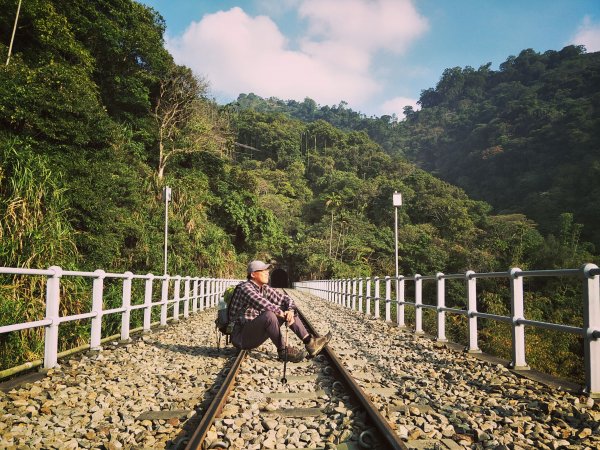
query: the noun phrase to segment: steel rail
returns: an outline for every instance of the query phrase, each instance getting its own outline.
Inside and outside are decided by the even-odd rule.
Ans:
[[[381,414],[373,403],[371,402],[362,389],[356,382],[352,376],[344,367],[342,363],[332,350],[331,351],[326,345],[320,354],[326,356],[351,392],[353,396],[361,405],[365,410],[386,445],[385,448],[403,450],[409,449],[391,427],[389,423]],[[309,332],[314,335],[318,335],[310,322],[298,309],[298,313],[305,324]]]
[[[333,351],[326,346],[320,354],[326,356],[334,370],[338,373],[342,381],[348,388],[351,394],[365,410],[378,434],[378,438],[382,440],[386,448],[397,450],[408,450],[408,448],[394,431],[372,402],[368,398],[349,372],[344,368],[343,364]],[[217,393],[210,404],[193,434],[186,445],[185,450],[197,450],[201,448],[209,428],[213,425],[216,418],[220,415],[230,393],[235,385],[235,380],[244,360],[249,355],[247,351],[243,350],[239,353]],[[309,332],[319,336],[310,322],[298,308],[298,315],[305,324]]]
[[[209,429],[213,424],[215,419],[220,414],[231,391],[235,385],[235,380],[243,362],[249,353],[245,350],[241,350],[238,354],[223,383],[204,414],[198,426],[186,445],[185,450],[194,450],[201,449],[204,440]]]

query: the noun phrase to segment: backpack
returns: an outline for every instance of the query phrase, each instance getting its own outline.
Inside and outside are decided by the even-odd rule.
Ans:
[[[230,321],[229,314],[229,307],[230,303],[234,296],[239,285],[240,284],[230,286],[224,291],[222,300],[219,302],[217,314],[215,321],[215,325],[217,329],[222,335],[228,336],[232,335],[234,323]],[[220,335],[217,339],[218,346],[220,342]]]

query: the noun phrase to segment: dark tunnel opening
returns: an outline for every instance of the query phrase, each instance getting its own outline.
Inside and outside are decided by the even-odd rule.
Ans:
[[[289,280],[288,273],[283,269],[279,268],[272,271],[271,276],[270,285],[274,288],[289,288]]]

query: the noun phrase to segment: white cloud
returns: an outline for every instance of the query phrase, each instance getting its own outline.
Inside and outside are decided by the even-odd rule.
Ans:
[[[367,51],[385,49],[395,53],[402,53],[413,40],[429,29],[425,18],[419,15],[411,0],[305,0],[300,6],[299,15],[309,21],[309,37],[315,41],[336,42]]]
[[[405,97],[396,97],[391,99],[384,102],[379,108],[379,115],[390,115],[396,114],[399,120],[404,120],[404,106],[412,106],[415,111],[420,110],[420,105],[417,104],[417,100]]]
[[[383,81],[375,77],[372,62],[373,54],[378,51],[401,53],[428,28],[427,20],[419,15],[411,0],[297,0],[299,16],[307,26],[305,34],[296,42],[290,43],[275,22],[266,15],[250,16],[239,7],[204,16],[199,22],[193,22],[181,36],[167,39],[167,46],[179,64],[183,64],[207,78],[217,97],[235,98],[240,93],[253,93],[265,97],[275,96],[284,99],[302,100],[307,96],[322,104],[336,104],[344,100],[355,110],[359,110],[382,90]],[[289,0],[288,6],[297,3]]]
[[[585,16],[575,36],[571,39],[571,43],[577,45],[584,45],[588,52],[593,52],[600,51],[600,23],[594,23],[589,16]]]

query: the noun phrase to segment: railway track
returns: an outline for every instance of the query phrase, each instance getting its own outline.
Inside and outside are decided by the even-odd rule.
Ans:
[[[369,398],[372,393],[364,391],[345,368],[340,358],[328,346],[314,359],[295,364],[288,363],[284,380],[283,363],[264,351],[263,346],[256,350],[239,352],[226,378],[205,412],[198,427],[188,442],[186,449],[260,449],[277,448],[358,450],[363,449],[408,449]],[[301,318],[311,333],[316,333],[311,324],[299,311]]]

